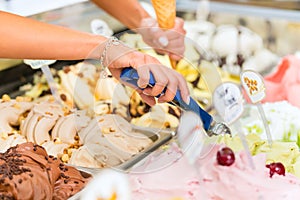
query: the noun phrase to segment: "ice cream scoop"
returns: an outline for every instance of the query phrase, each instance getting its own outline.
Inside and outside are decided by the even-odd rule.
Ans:
[[[205,130],[209,136],[222,134],[223,133],[227,134],[231,134],[231,132],[229,128],[223,123],[218,122],[214,121],[214,120],[211,115],[204,110],[197,104],[195,100],[191,98],[189,104],[186,103],[182,100],[181,95],[179,90],[178,89],[174,98],[170,103],[179,107],[183,110],[186,111],[192,111],[199,115],[203,123],[203,126]],[[121,80],[128,83],[134,87],[138,87],[137,81],[139,77],[137,72],[135,69],[131,68],[127,68],[122,71],[122,72],[120,76]],[[150,72],[149,87],[153,87],[155,85],[155,81],[154,77]]]

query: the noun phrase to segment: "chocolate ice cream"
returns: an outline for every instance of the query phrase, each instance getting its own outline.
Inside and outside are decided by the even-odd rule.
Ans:
[[[29,143],[25,143],[9,148],[6,152],[0,154],[0,199],[41,199],[45,200],[56,199],[66,199],[82,189],[90,178],[87,174],[83,174],[74,168],[65,165],[55,157],[48,155],[43,147]]]

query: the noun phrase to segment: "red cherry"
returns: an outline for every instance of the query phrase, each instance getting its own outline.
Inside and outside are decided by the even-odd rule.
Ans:
[[[217,161],[219,165],[225,166],[229,166],[233,164],[235,160],[235,156],[233,151],[229,148],[227,147],[225,147],[223,148],[217,152]]]
[[[272,179],[272,176],[276,173],[280,175],[286,176],[285,175],[285,168],[283,164],[279,162],[275,162],[277,163],[271,163],[266,165],[266,167],[270,169],[270,176]]]

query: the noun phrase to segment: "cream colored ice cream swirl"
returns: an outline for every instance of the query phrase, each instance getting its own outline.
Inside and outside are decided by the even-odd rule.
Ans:
[[[53,128],[56,123],[58,119],[64,115],[64,113],[60,105],[58,104],[46,102],[41,102],[43,103],[36,104],[33,108],[29,113],[27,117],[21,127],[21,133],[26,137],[28,141],[33,142],[37,144],[42,144],[43,142],[50,141],[51,137],[49,131]]]
[[[31,102],[21,101],[11,100],[5,101],[2,100],[1,104],[0,102],[0,133],[8,133],[12,132],[13,128],[12,126],[16,126],[20,125],[21,119],[23,114],[32,109],[33,105],[33,103]]]
[[[95,101],[92,88],[94,88],[96,83],[95,82],[97,79],[96,67],[94,65],[82,62],[76,65],[72,66],[65,67],[64,70],[59,72],[59,75],[61,79],[61,86],[72,96],[74,101],[79,108],[82,109],[87,109],[91,107]]]
[[[21,133],[26,137],[28,141],[33,142],[37,144],[43,144],[44,142],[51,141],[58,138],[62,142],[67,144],[71,144],[75,142],[75,137],[80,130],[84,127],[88,125],[90,118],[86,116],[86,111],[77,111],[71,112],[68,110],[64,110],[59,104],[48,102],[40,102],[42,103],[35,104],[32,110],[31,110],[21,126]]]
[[[134,155],[140,152],[151,144],[152,142],[149,138],[144,135],[133,130],[131,124],[124,119],[118,115],[108,114],[109,115],[100,116],[96,117],[90,122],[88,126],[81,130],[78,134],[80,138],[80,142],[84,144],[87,148],[91,155],[104,165],[114,166],[115,165],[120,164]]]

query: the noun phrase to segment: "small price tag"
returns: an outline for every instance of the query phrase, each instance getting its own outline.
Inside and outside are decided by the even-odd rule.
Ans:
[[[90,25],[92,33],[98,35],[106,36],[108,37],[113,35],[113,32],[109,27],[105,21],[99,19],[96,19],[92,20]]]
[[[227,82],[218,86],[215,90],[213,94],[213,100],[214,106],[217,111],[219,114],[227,124],[231,124],[241,116],[244,110],[243,103],[243,99],[242,94],[240,89],[236,84],[228,82]]]
[[[261,75],[254,71],[250,70],[246,70],[241,73],[240,77],[242,85],[250,99],[253,104],[257,103],[261,101],[265,98],[266,94],[265,91],[265,87],[264,83],[263,78]]]
[[[38,69],[42,67],[43,66],[47,66],[52,64],[56,62],[56,60],[35,60],[25,59],[24,62],[25,64],[30,65],[32,69]]]

